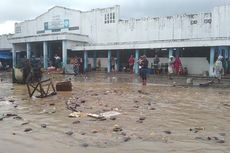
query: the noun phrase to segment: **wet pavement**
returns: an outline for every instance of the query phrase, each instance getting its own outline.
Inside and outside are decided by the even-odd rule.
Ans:
[[[192,87],[186,85],[186,77],[174,77],[173,81],[164,76],[150,76],[146,87],[142,86],[138,77],[128,74],[107,75],[102,73],[92,73],[87,75],[87,77],[76,77],[69,75],[57,75],[53,74],[46,77],[52,77],[55,82],[66,80],[71,80],[73,84],[73,91],[69,92],[58,92],[57,95],[42,99],[33,97],[29,98],[26,86],[18,84],[11,84],[10,73],[1,73],[0,100],[0,153],[16,153],[21,152],[26,153],[35,152],[33,153],[47,152],[51,153],[76,152],[111,153],[115,152],[132,153],[168,152],[179,153],[227,153],[230,149],[230,107],[229,80],[225,80],[220,84],[216,84],[210,87],[201,88],[198,86]],[[121,114],[109,119],[101,120],[87,116],[87,113],[99,114],[108,111],[115,111]],[[74,108],[81,112],[79,117],[75,118],[67,117],[73,112],[66,108],[68,103],[79,104]],[[197,84],[208,81],[206,78],[196,79],[193,81]]]

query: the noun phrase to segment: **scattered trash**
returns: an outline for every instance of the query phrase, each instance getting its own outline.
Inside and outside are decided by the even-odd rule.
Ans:
[[[230,104],[228,104],[224,103],[223,105],[227,107],[230,107]]]
[[[116,120],[116,117],[110,117],[110,120]]]
[[[199,86],[202,87],[207,87],[214,83],[214,81],[209,81],[205,83],[200,83]]]
[[[90,145],[86,143],[84,143],[80,145],[83,147],[88,147]]]
[[[15,116],[14,118],[13,116],[13,119],[20,120],[24,119],[23,118],[19,116]]]
[[[6,118],[18,116],[17,114],[9,113],[2,115]]]
[[[88,116],[94,118],[98,119],[103,117],[103,116],[96,114],[88,113]]]
[[[75,121],[71,124],[79,124],[81,122],[79,121]]]
[[[69,113],[69,117],[73,118],[77,118],[81,117],[81,112],[74,112],[70,114]]]
[[[186,81],[187,84],[189,85],[193,85],[193,78],[187,78]]]
[[[14,99],[10,99],[9,102],[14,103],[16,101]]]
[[[24,122],[20,125],[26,125],[30,123],[28,120],[27,122]]]
[[[225,143],[225,141],[223,140],[218,140],[217,143]]]
[[[84,132],[82,132],[81,135],[86,135],[86,133]]]
[[[27,128],[23,131],[25,132],[29,132],[32,131],[32,128]]]
[[[206,129],[203,127],[197,127],[192,129],[191,127],[189,130],[194,132],[195,133],[196,133],[200,131],[204,131]]]
[[[114,125],[113,131],[115,132],[119,132],[123,130],[119,125]]]
[[[131,138],[129,137],[124,137],[124,142],[127,142],[131,140]]]
[[[139,120],[143,120],[142,121],[146,119],[146,117],[140,117]]]
[[[162,131],[167,134],[171,134],[173,132],[169,131]]]
[[[99,132],[97,130],[93,130],[92,133],[95,134]]]
[[[3,121],[4,117],[0,117],[0,121]]]
[[[139,123],[143,123],[143,120],[138,120],[135,122]]]
[[[121,113],[114,111],[110,111],[102,113],[100,115],[106,118],[110,118],[121,114]]]
[[[46,128],[48,126],[45,124],[41,124],[42,129],[43,128]]]
[[[72,131],[69,131],[65,132],[65,134],[70,135],[70,136],[74,134],[73,133]]]

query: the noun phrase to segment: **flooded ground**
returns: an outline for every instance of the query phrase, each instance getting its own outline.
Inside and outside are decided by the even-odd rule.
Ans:
[[[38,153],[42,152],[53,153],[74,152],[113,153],[117,152],[130,153],[150,153],[154,152],[161,153],[226,153],[230,152],[230,99],[229,88],[210,88],[188,87],[184,86],[187,78],[176,78],[169,80],[165,77],[151,77],[146,88],[141,85],[138,78],[129,74],[118,74],[114,76],[108,76],[104,74],[90,74],[86,77],[80,77],[56,75],[49,76],[56,82],[71,79],[73,84],[73,92],[60,92],[55,96],[42,99],[36,98],[29,98],[26,85],[12,84],[8,73],[1,74],[2,81],[0,87],[0,153],[16,153],[20,152],[27,153]],[[86,113],[100,113],[112,110],[122,114],[110,119],[102,120],[95,119],[87,116]],[[70,111],[66,106],[67,102],[79,102],[76,109],[82,112],[78,118],[69,118]],[[226,79],[222,85],[228,86],[229,82]],[[197,80],[197,82],[204,82],[207,80]]]

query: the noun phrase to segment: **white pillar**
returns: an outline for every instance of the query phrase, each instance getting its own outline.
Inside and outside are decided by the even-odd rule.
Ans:
[[[214,60],[215,56],[215,47],[211,47],[210,50],[210,66],[209,75],[210,77],[213,76],[213,67],[215,60],[214,62],[215,58]]]
[[[107,65],[107,72],[110,73],[111,71],[111,52],[112,51],[108,50],[108,54]]]
[[[48,67],[48,47],[47,42],[43,42],[43,58],[44,68],[47,69]]]
[[[169,57],[172,56],[173,56],[173,48],[169,48]]]
[[[16,50],[15,46],[16,48],[15,44],[12,44],[13,48],[12,49],[12,58],[13,62],[12,60],[13,64],[13,68],[17,67],[16,66]]]
[[[139,66],[138,62],[139,56],[139,50],[135,50],[135,59],[134,68],[135,74],[138,74],[139,72]]]
[[[62,42],[62,62],[63,66],[62,64],[63,68],[67,63],[67,42],[68,41],[64,40]]]
[[[27,59],[30,59],[31,57],[31,43],[26,43],[26,47]]]
[[[85,73],[88,69],[88,54],[86,50],[84,52],[84,71]]]

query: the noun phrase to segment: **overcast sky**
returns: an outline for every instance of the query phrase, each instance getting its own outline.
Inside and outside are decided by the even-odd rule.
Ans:
[[[167,16],[171,15],[195,13],[204,12],[210,12],[213,7],[222,5],[226,4],[230,4],[230,0],[0,0],[0,34],[14,33],[14,23],[17,22],[35,18],[36,17],[45,12],[50,8],[56,5],[62,6],[70,8],[84,11],[89,10],[96,8],[100,8],[109,7],[115,5],[120,5],[121,9],[121,18],[127,19],[132,17],[137,18],[151,16],[151,17],[162,16]]]

